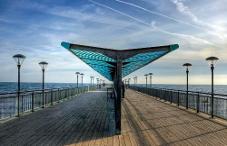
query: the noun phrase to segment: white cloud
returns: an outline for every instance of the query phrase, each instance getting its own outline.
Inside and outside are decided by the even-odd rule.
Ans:
[[[12,35],[15,34],[15,36],[8,39],[7,35],[1,36],[0,57],[4,59],[0,64],[2,66],[0,80],[3,81],[16,81],[16,68],[11,56],[17,53],[25,54],[27,57],[23,66],[23,81],[40,81],[40,69],[37,63],[40,61],[45,60],[49,62],[47,73],[47,82],[74,82],[74,71],[80,71],[86,74],[85,81],[90,82],[90,75],[100,76],[89,67],[69,52],[59,45],[61,41],[66,41],[103,47],[120,48],[131,48],[170,44],[171,43],[180,43],[180,48],[176,51],[171,53],[138,71],[134,74],[143,74],[148,71],[153,70],[158,74],[163,74],[156,78],[156,83],[181,83],[183,79],[179,76],[185,71],[181,68],[181,64],[186,61],[193,63],[194,70],[201,71],[208,68],[204,59],[206,56],[214,54],[220,56],[220,62],[225,63],[226,51],[223,46],[227,46],[226,41],[199,31],[195,27],[209,28],[198,21],[206,22],[201,20],[200,21],[199,16],[182,2],[178,11],[191,19],[193,24],[185,25],[190,21],[184,21],[178,17],[171,17],[162,13],[147,9],[141,6],[128,4],[127,7],[132,6],[142,11],[135,10],[135,15],[132,15],[126,11],[121,11],[111,6],[98,3],[94,0],[90,0],[91,3],[80,8],[74,8],[70,6],[65,6],[47,7],[40,4],[25,8],[35,10],[48,16],[48,19],[44,19],[38,23],[33,23],[26,25],[27,21],[22,22],[17,20],[12,21],[7,19],[2,23],[9,23],[9,26],[13,24],[23,24],[26,29],[21,34],[12,29],[1,28],[1,32]],[[226,20],[213,17],[212,26],[220,26],[215,30],[211,29],[213,33],[221,34],[226,38]],[[162,23],[162,21],[152,19],[153,15],[174,21],[174,23]],[[136,14],[142,12],[148,15],[147,19]],[[209,81],[203,77],[200,81],[204,83]],[[121,0],[117,0],[122,5],[127,3]],[[222,83],[221,76],[216,83]],[[200,74],[197,72],[198,76],[194,78],[199,80]],[[224,74],[223,71],[218,71],[217,74]],[[3,17],[0,21],[4,21]]]
[[[223,34],[223,29],[225,28],[221,26],[216,24],[216,25],[212,22],[208,22],[202,21],[202,19],[197,17],[191,10],[188,6],[184,4],[184,1],[186,0],[171,0],[171,2],[173,2],[176,6],[177,10],[186,16],[190,17],[193,22],[199,27],[202,28],[203,26],[203,29],[207,32],[204,32],[215,36],[219,38],[220,39],[227,39],[226,35]]]

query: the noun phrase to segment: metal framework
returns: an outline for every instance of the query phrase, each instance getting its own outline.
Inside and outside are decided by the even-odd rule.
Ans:
[[[67,49],[80,59],[109,80],[113,81],[115,90],[117,94],[116,103],[116,111],[115,115],[116,119],[116,129],[119,134],[121,130],[121,96],[122,78],[152,62],[172,51],[178,48],[180,46],[177,44],[162,46],[142,48],[131,49],[119,50],[104,48],[90,46],[75,44],[68,43],[66,42],[62,42],[61,45]]]
[[[108,79],[108,80],[113,81],[114,73],[116,68],[117,60],[120,60],[122,63],[122,77],[124,77],[135,71],[139,69],[168,53],[178,48],[178,44],[171,45],[154,47],[142,48],[134,49],[118,50],[103,48],[88,46],[76,44],[71,44],[66,42],[62,42],[62,46],[67,49],[95,70]]]

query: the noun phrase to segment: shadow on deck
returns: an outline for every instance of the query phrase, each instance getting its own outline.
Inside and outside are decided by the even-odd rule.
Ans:
[[[63,102],[60,104],[36,112],[8,122],[0,125],[0,145],[61,145],[65,145],[75,143],[79,143],[84,141],[88,141],[105,137],[112,136],[114,132],[113,125],[112,111],[113,109],[110,104],[106,102],[106,91],[95,91],[93,92],[85,93],[71,99]]]
[[[93,145],[120,145],[124,146],[133,145],[139,145],[143,146],[150,145],[225,145],[227,142],[227,127],[210,120],[189,112],[159,101],[152,97],[128,89],[126,93],[126,98],[122,100],[122,135],[114,135],[113,108],[106,101],[106,92],[92,92],[84,94],[50,108],[48,108],[1,125],[0,128],[0,145]]]

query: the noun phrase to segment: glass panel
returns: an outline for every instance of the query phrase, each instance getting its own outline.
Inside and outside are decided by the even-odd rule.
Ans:
[[[105,77],[110,80],[112,80],[112,70],[114,67],[115,66],[109,63],[113,62],[113,63],[117,61],[100,53],[90,51],[82,50],[79,48],[73,48],[75,49],[70,49],[74,55],[75,55],[99,73]],[[134,56],[127,59],[123,60],[123,64],[127,62],[127,64],[123,65],[122,73],[123,77],[126,76],[136,70],[155,60],[163,55],[164,55],[169,52],[167,51],[159,51],[155,52],[151,52],[138,54]]]
[[[167,51],[160,51],[156,52],[150,52],[146,53],[138,54],[132,57],[125,60],[124,61],[124,62],[128,62],[128,64],[124,65],[123,68],[123,72],[122,70],[123,77],[126,76],[131,73],[138,69],[155,60],[163,55],[167,53]]]

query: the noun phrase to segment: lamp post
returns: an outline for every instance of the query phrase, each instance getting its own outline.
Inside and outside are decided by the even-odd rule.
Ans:
[[[190,67],[193,65],[189,63],[186,63],[182,65],[185,67],[186,67],[186,91],[187,89],[186,94],[186,109],[188,109],[188,81],[189,67]]]
[[[78,72],[74,73],[77,75],[77,89],[78,87],[78,76],[81,74]]]
[[[213,109],[214,105],[214,66],[216,62],[218,59],[217,57],[212,56],[205,59],[209,62],[211,70],[211,116],[213,119],[213,113],[214,113]]]
[[[45,100],[44,97],[45,99],[44,90],[44,86],[45,74],[45,70],[48,64],[47,62],[43,61],[39,63],[40,66],[42,70],[42,107],[43,109],[45,104]]]
[[[26,57],[24,55],[20,54],[17,54],[13,56],[13,59],[16,61],[18,70],[18,80],[17,95],[17,115],[19,118],[20,114],[20,110],[19,112],[20,106],[19,108],[20,103],[19,105],[20,90],[20,73],[21,65],[22,65],[24,60],[25,60]]]
[[[97,89],[99,86],[99,78],[96,78],[97,82]]]
[[[149,73],[148,75],[150,76],[150,89],[152,86],[152,77],[153,73]]]
[[[93,85],[93,80],[94,76],[90,76],[91,80],[91,85]]]
[[[130,86],[130,82],[131,78],[128,78],[128,88]]]
[[[80,76],[81,74],[81,83],[83,87],[83,75],[85,74],[81,73]]]
[[[148,74],[143,75],[145,76],[146,82],[146,89],[147,87],[147,78]]]

